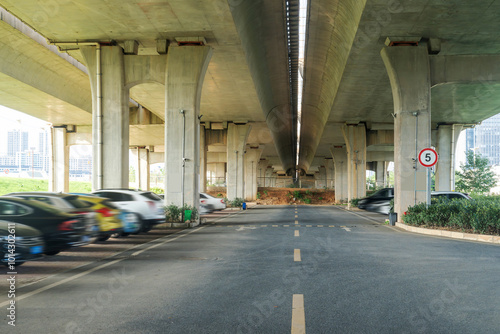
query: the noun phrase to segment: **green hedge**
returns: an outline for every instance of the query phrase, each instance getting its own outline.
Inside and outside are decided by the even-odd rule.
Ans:
[[[429,227],[446,227],[463,231],[483,234],[500,235],[500,196],[489,196],[487,197],[478,197],[471,200],[461,199],[450,200],[444,199],[437,200],[433,199],[431,204],[428,209],[424,202],[408,208],[407,212],[402,218],[403,222],[409,225]]]

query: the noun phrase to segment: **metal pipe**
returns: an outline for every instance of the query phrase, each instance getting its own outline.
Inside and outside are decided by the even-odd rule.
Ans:
[[[96,43],[96,73],[97,71],[96,80],[96,92],[97,96],[96,103],[96,111],[97,145],[97,185],[98,189],[103,189],[103,129],[102,122],[103,124],[102,103],[102,77],[101,54],[101,45],[98,43]]]
[[[451,141],[452,139],[451,146],[451,154],[450,173],[451,183],[450,185],[451,189],[449,190],[454,191],[455,185],[455,174],[454,176],[455,165],[455,124],[452,124],[452,136]]]
[[[185,153],[185,111],[181,109],[180,112],[182,114],[183,120],[183,126],[182,147],[182,166],[181,187],[181,205],[182,211],[181,209],[182,222],[184,222],[184,192],[185,184],[184,186],[185,172],[185,160],[186,162]]]

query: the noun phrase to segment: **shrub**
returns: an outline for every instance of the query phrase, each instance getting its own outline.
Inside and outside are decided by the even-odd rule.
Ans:
[[[311,199],[309,198],[305,198],[304,201],[306,204],[311,204]]]
[[[244,199],[240,198],[236,198],[230,202],[232,208],[233,207],[242,207],[242,205],[244,201]]]
[[[351,199],[349,203],[352,205],[350,206],[356,206],[357,208],[358,203],[360,199],[361,198],[353,198],[355,199]]]
[[[403,217],[403,222],[410,225],[432,227],[447,227],[464,231],[471,231],[475,233],[500,235],[500,197],[494,197],[477,197],[471,200],[461,199],[448,200],[446,199],[432,200],[431,204],[427,209],[425,203],[420,203],[414,206],[409,207],[406,213]]]
[[[323,198],[321,197],[319,197],[318,200],[323,200]]]
[[[261,196],[260,192],[257,192],[257,199],[260,199],[261,197]]]
[[[173,222],[180,222],[181,218],[180,219],[181,213],[181,208],[174,204],[170,204],[165,208],[166,220],[166,221]]]
[[[174,204],[172,204],[168,205],[165,209],[166,219],[167,222],[181,222],[181,218],[182,214],[185,210],[191,210],[191,221],[199,219],[198,218],[198,210],[193,206],[189,205],[185,203],[183,207],[180,207]]]

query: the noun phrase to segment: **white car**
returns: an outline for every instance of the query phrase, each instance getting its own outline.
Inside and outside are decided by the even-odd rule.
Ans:
[[[142,226],[141,231],[144,232],[148,232],[155,224],[159,224],[165,222],[165,214],[163,201],[160,197],[153,193],[148,191],[144,191],[127,189],[103,189],[91,193],[97,196],[107,198],[114,204],[121,209],[136,213],[139,217],[140,222]]]
[[[226,204],[223,198],[217,198],[205,193],[200,193],[200,205],[210,211],[221,210],[227,209],[226,208]]]

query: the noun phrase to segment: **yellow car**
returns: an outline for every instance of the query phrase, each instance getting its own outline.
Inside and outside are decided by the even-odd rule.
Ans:
[[[94,196],[82,194],[74,194],[77,195],[79,200],[92,204],[91,205],[90,209],[94,210],[97,214],[96,217],[98,222],[99,230],[97,241],[106,241],[112,234],[119,233],[123,233],[123,225],[122,221],[119,217],[122,211],[118,209],[111,203],[105,198]]]

